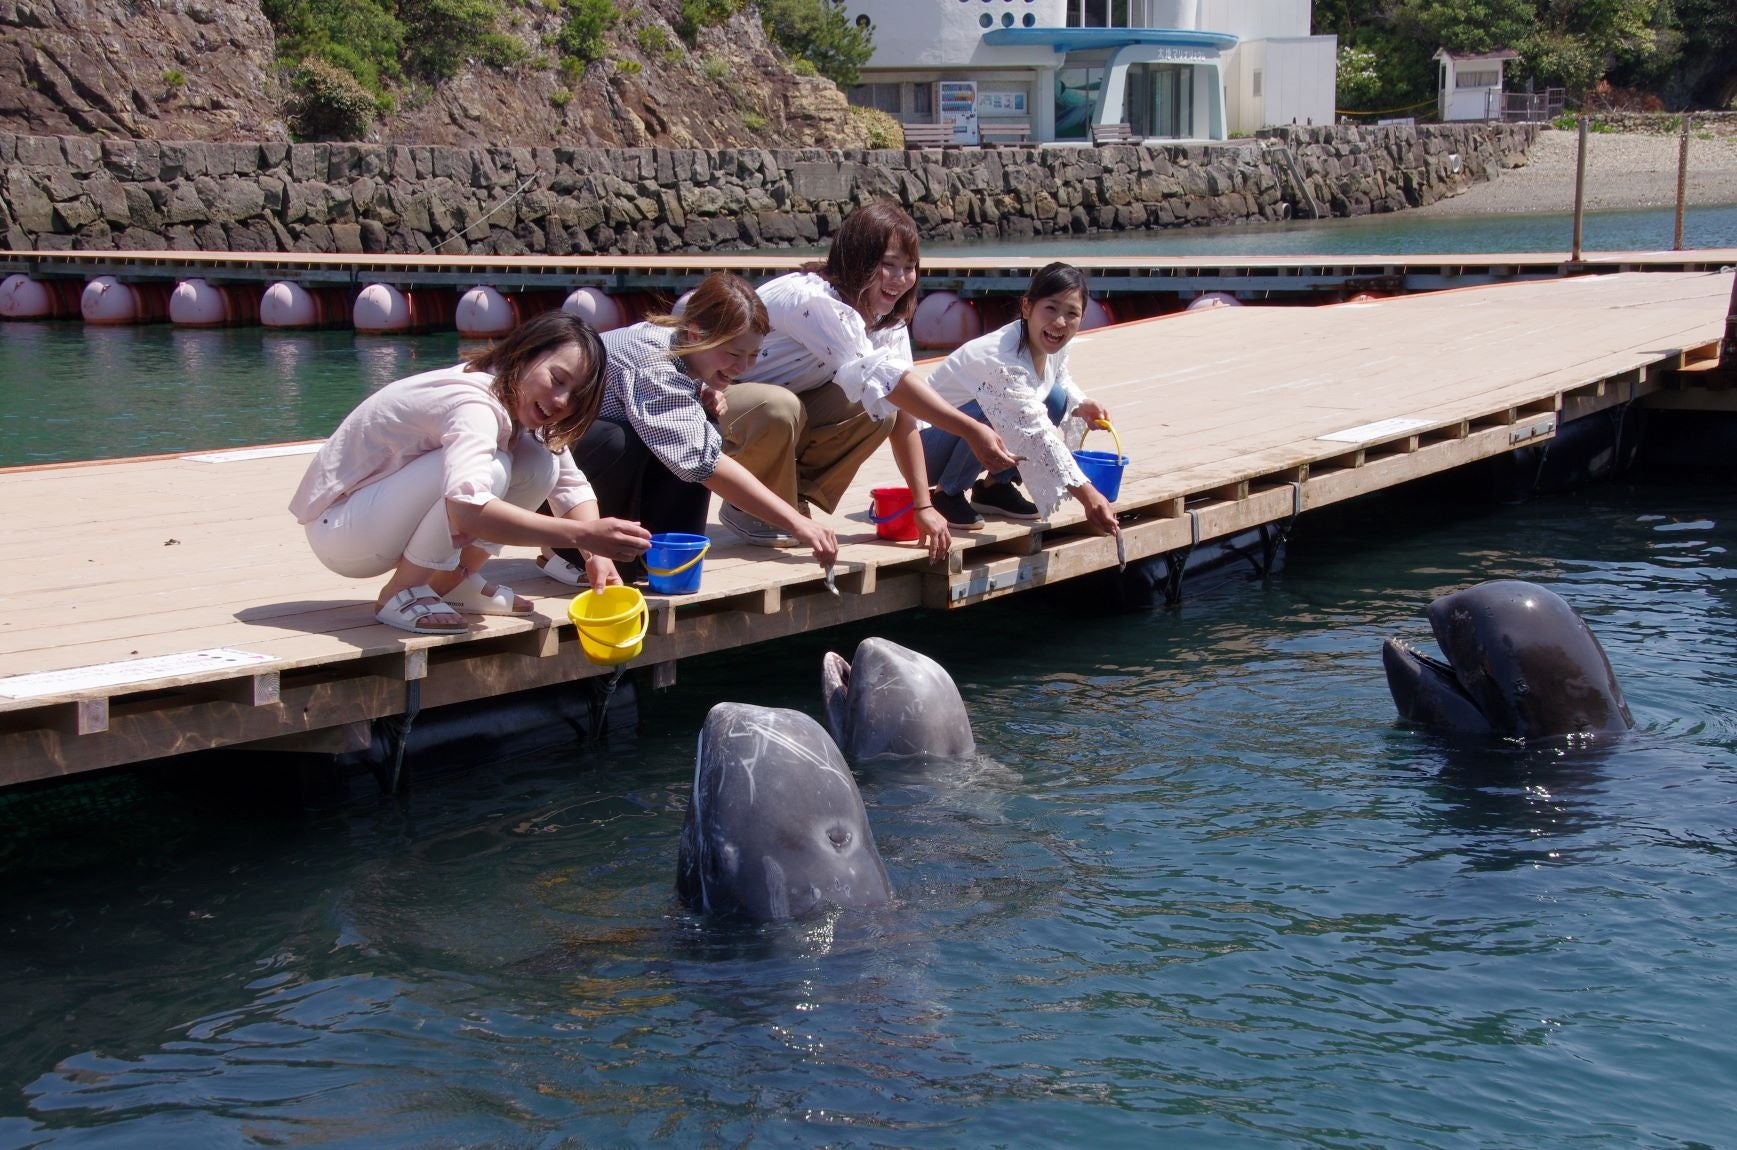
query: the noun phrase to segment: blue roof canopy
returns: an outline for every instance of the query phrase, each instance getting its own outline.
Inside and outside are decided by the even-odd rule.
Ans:
[[[1240,39],[1232,34],[1180,29],[1146,28],[1019,27],[994,29],[983,33],[982,40],[992,46],[1024,47],[1049,46],[1057,53],[1118,48],[1134,45],[1157,45],[1222,51],[1236,45]]]

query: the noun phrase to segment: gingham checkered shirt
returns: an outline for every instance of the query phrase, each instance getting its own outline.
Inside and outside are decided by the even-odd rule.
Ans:
[[[686,374],[680,361],[669,352],[678,330],[645,322],[603,333],[602,338],[608,357],[606,390],[599,417],[628,424],[670,472],[687,482],[700,483],[712,474],[724,447],[721,432],[708,416],[699,399],[700,383]]]

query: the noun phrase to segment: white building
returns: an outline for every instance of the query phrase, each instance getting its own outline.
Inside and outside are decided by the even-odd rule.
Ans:
[[[1334,122],[1337,37],[1310,35],[1311,0],[842,0],[849,18],[874,27],[874,53],[850,95],[853,102],[879,108],[905,123],[940,123],[944,99],[949,112],[969,102],[974,85],[976,118],[981,125],[1028,125],[1032,140],[1087,140],[1092,125],[1128,124],[1135,137],[1174,139],[1222,139],[1277,124]]]
[[[1519,53],[1509,49],[1499,49],[1484,53],[1453,53],[1440,48],[1433,57],[1440,63],[1438,109],[1442,122],[1503,119],[1504,64],[1507,60],[1519,58]]]

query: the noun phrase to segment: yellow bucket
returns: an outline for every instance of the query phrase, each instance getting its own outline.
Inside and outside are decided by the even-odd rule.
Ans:
[[[567,613],[575,626],[585,655],[594,663],[610,665],[626,662],[640,654],[649,623],[649,612],[641,591],[628,585],[607,586],[602,591],[588,590],[573,597]]]

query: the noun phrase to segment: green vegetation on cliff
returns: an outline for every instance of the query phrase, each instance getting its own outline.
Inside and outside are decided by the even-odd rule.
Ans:
[[[608,57],[612,34],[624,17],[645,19],[642,5],[629,5],[625,12],[612,0],[527,0],[499,5],[491,0],[262,0],[262,8],[276,32],[279,62],[288,72],[293,90],[292,111],[298,131],[312,135],[359,135],[379,111],[390,109],[403,88],[449,80],[468,65],[504,69],[528,62],[533,52],[506,27],[517,13],[556,23],[540,45],[554,55],[569,83],[589,65]],[[817,72],[844,87],[856,82],[858,70],[872,52],[872,29],[851,24],[837,0],[677,0],[673,14],[675,31],[692,45],[702,29],[720,25],[752,7],[771,36],[800,71]],[[643,47],[653,33],[642,23],[633,41]]]

